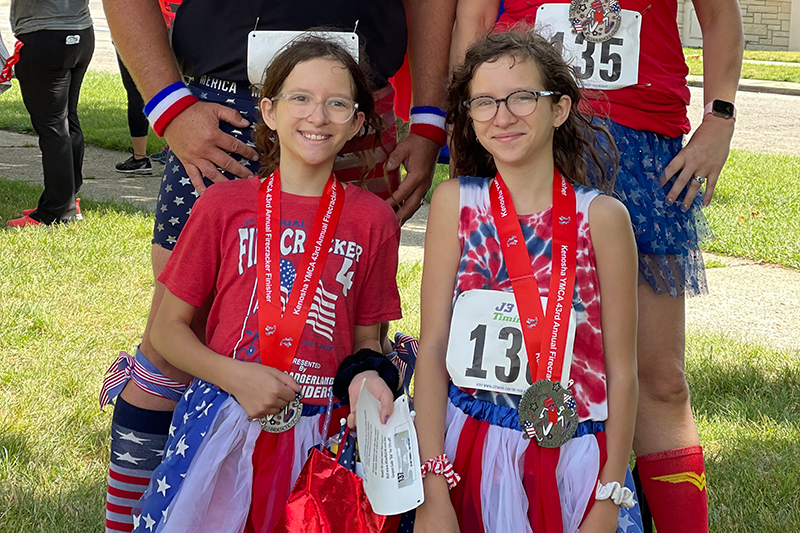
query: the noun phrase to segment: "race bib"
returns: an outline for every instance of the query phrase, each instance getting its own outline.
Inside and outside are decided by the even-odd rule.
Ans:
[[[603,42],[593,42],[585,39],[583,33],[575,33],[569,15],[570,4],[544,4],[539,7],[536,18],[536,26],[538,31],[561,45],[562,55],[571,66],[576,67],[577,75],[583,82],[585,88],[600,90],[614,90],[638,84],[640,47],[641,13],[629,10],[621,10],[621,25],[613,36]]]
[[[452,316],[446,360],[447,368],[453,383],[460,387],[522,395],[533,383],[523,336],[514,293],[479,289],[462,292],[457,299]],[[568,388],[576,325],[574,309],[570,315],[561,381],[563,387]],[[547,298],[541,298],[543,309],[547,309]]]
[[[356,32],[331,32],[309,31],[251,31],[248,38],[247,61],[247,68],[248,78],[251,84],[259,84],[263,82],[264,71],[274,58],[296,38],[305,34],[309,34],[336,41],[347,50],[357,63],[359,59],[359,40]]]

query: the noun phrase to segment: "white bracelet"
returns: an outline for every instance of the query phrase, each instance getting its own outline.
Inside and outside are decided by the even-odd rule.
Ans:
[[[629,488],[621,486],[618,482],[614,481],[607,484],[603,484],[598,481],[596,489],[595,498],[597,501],[610,499],[617,505],[622,508],[628,509],[635,506],[634,494]]]

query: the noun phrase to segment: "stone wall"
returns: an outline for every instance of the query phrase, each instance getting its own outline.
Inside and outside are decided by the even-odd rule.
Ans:
[[[745,49],[754,50],[789,50],[790,36],[792,0],[739,0],[740,10],[742,18],[745,41]],[[678,0],[677,21],[681,37],[686,38],[683,31],[687,30],[685,22],[686,11],[690,9],[690,0]]]
[[[740,0],[740,7],[742,18],[746,49],[755,50],[788,50],[790,33],[791,17],[791,0]]]

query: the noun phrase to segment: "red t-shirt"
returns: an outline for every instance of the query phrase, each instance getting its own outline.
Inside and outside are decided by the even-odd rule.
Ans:
[[[302,386],[305,403],[325,404],[338,366],[345,357],[353,353],[354,325],[370,325],[402,317],[396,279],[400,230],[392,209],[376,196],[351,184],[345,190],[345,202],[291,371],[292,376]],[[245,361],[261,362],[258,334],[256,258],[259,254],[256,225],[259,178],[219,183],[208,189],[197,201],[177,245],[159,279],[175,296],[198,308],[211,294],[215,295],[206,327],[207,346],[217,353]],[[284,307],[292,287],[320,199],[281,193],[281,256],[280,263],[281,297]]]
[[[690,94],[686,81],[688,70],[685,60],[676,21],[677,5],[676,0],[619,0],[620,7],[625,10],[637,11],[642,14],[638,85],[604,92],[606,99],[592,100],[597,116],[609,116],[618,123],[639,130],[648,131],[674,137],[691,131],[686,108],[689,104]],[[504,0],[505,11],[500,17],[495,28],[502,31],[521,20],[534,24],[538,7],[546,3],[569,3],[569,0]]]

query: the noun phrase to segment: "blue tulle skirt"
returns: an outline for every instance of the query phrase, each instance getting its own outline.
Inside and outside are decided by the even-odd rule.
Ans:
[[[677,176],[665,176],[664,171],[667,165],[682,148],[683,137],[667,138],[659,134],[637,130],[620,125],[609,119],[596,119],[608,128],[616,143],[620,154],[620,161],[614,189],[615,196],[625,204],[631,216],[639,253],[639,284],[649,284],[656,294],[669,294],[674,297],[704,294],[708,292],[702,255],[698,243],[713,237],[701,209],[702,194],[697,195],[688,211],[682,211],[683,190],[674,204],[668,206],[665,199]]]

